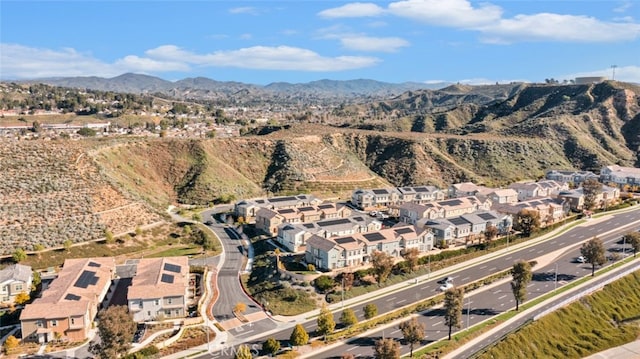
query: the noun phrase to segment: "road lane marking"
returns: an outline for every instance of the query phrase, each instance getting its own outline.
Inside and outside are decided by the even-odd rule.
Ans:
[[[503,295],[497,298],[499,300],[500,300],[507,297],[506,293],[505,295]]]
[[[465,281],[469,279],[470,279],[470,277],[466,277],[462,279],[461,280],[461,281]]]
[[[391,298],[386,300],[387,302],[395,300],[397,297],[395,297],[395,296]]]
[[[401,331],[399,328],[398,330],[396,330],[390,333],[390,334],[394,334]]]
[[[347,351],[351,351],[356,349],[360,347],[356,345],[356,346],[351,347],[353,348],[346,349]]]
[[[404,299],[399,301],[395,302],[398,304],[399,304],[403,303],[407,301],[408,300]]]
[[[434,325],[434,327],[439,325],[443,323],[442,321],[437,321],[439,322],[434,323],[433,327]]]
[[[508,256],[510,257],[506,257],[505,260],[509,260],[512,259],[512,256]]]
[[[479,267],[480,270],[484,269],[488,266],[486,265]]]

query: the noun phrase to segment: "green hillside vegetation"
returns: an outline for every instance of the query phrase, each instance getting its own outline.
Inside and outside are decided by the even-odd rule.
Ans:
[[[637,321],[640,310],[640,270],[606,286],[603,290],[599,291],[526,326],[517,332],[510,335],[483,354],[480,358],[510,359],[515,358],[581,358],[597,352],[635,340],[640,334],[640,328]],[[626,320],[635,318],[636,322]]]

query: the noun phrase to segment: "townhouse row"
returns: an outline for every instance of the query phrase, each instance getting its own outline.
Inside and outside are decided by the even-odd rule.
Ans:
[[[86,339],[99,310],[108,305],[113,298],[125,293],[115,293],[116,289],[126,291],[125,302],[135,321],[140,322],[161,318],[180,318],[186,316],[189,293],[189,266],[187,257],[175,257],[140,259],[119,268],[116,267],[115,259],[111,257],[94,258],[67,259],[56,277],[47,288],[43,288],[42,295],[24,308],[20,317],[23,340],[44,343],[54,340],[62,340],[78,342]],[[123,273],[127,277],[118,276],[116,272]]]

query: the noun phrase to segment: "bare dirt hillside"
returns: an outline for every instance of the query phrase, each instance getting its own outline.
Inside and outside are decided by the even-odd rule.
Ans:
[[[134,230],[138,226],[143,226],[161,220],[161,217],[144,202],[136,200],[112,185],[101,175],[95,163],[87,154],[92,145],[86,143],[73,141],[2,141],[0,147],[1,168],[0,175],[0,254],[10,254],[17,248],[33,250],[37,244],[47,247],[61,246],[64,241],[80,242],[104,237],[105,229],[116,234]]]

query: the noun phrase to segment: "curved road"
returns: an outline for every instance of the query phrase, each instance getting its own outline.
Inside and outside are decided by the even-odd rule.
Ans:
[[[222,322],[234,318],[232,311],[236,304],[240,302],[245,303],[247,307],[245,314],[257,312],[262,310],[251,298],[246,295],[241,285],[239,275],[244,269],[245,261],[245,257],[243,241],[241,237],[232,226],[223,223],[219,223],[212,215],[222,212],[227,209],[223,207],[202,212],[202,216],[203,220],[210,229],[213,230],[220,240],[223,247],[222,267],[218,270],[217,277],[217,284],[219,292],[219,297],[212,309],[214,317],[217,321]]]
[[[607,241],[607,246],[613,251],[619,251],[620,245],[616,243],[622,234],[639,226],[638,224],[623,228],[631,223],[640,221],[640,208],[630,211],[611,215],[605,220],[575,227],[549,240],[532,244],[528,246],[508,253],[499,257],[494,257],[447,275],[454,277],[454,284],[459,285],[471,282],[490,274],[510,268],[518,259],[531,260],[546,254],[566,248],[596,236]],[[528,298],[532,299],[553,289],[555,285],[555,263],[558,263],[558,287],[590,273],[590,265],[573,263],[573,259],[579,255],[579,246],[569,249],[552,264],[535,270],[533,282],[528,289]],[[508,282],[477,294],[465,299],[464,320],[463,330],[468,320],[470,326],[514,307],[513,297]],[[377,305],[379,314],[394,310],[416,301],[430,297],[437,293],[439,276],[410,286],[405,289],[388,294],[351,306],[360,320],[364,320],[362,309],[364,305],[371,303]],[[346,343],[321,351],[314,352],[314,356],[323,358],[334,357],[338,358],[347,353],[363,357],[371,356],[373,342],[380,337],[394,337],[400,339],[401,334],[397,328],[387,328],[373,333],[364,338],[353,338]],[[426,339],[423,344],[444,338],[448,331],[443,322],[441,310],[435,309],[418,317],[427,325]],[[243,343],[259,347],[269,337],[273,337],[284,342],[288,341],[291,331],[292,323],[285,328],[268,335],[256,336],[257,331],[252,334],[232,333],[234,337],[233,344]],[[309,333],[316,329],[316,318],[301,323]],[[233,357],[221,352],[215,353],[211,356],[202,356],[201,358],[216,357]],[[334,316],[337,323],[342,310],[336,310]],[[617,231],[619,233],[602,236],[607,231]],[[402,345],[402,353],[408,353],[408,346]],[[554,278],[551,280],[551,270]]]

